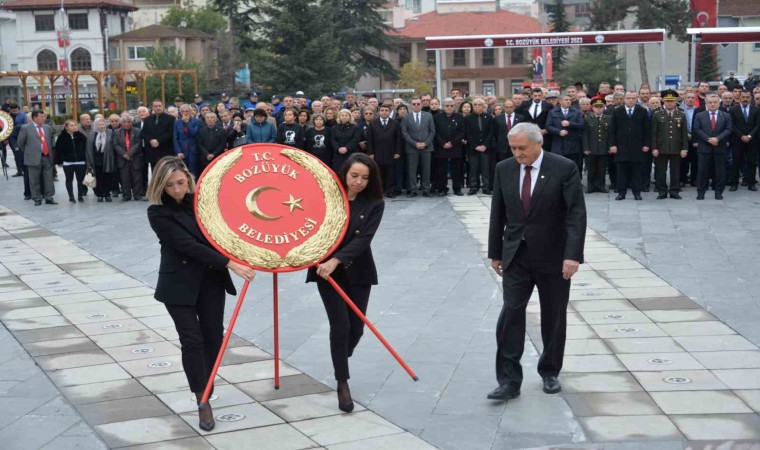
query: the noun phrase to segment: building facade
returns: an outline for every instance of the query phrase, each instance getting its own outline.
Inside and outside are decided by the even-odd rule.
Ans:
[[[209,67],[215,66],[215,40],[214,36],[198,30],[183,28],[178,28],[160,25],[152,25],[134,30],[111,38],[109,42],[110,59],[114,70],[147,70],[145,62],[147,51],[154,48],[174,47],[182,56],[185,60],[195,62],[202,62]]]

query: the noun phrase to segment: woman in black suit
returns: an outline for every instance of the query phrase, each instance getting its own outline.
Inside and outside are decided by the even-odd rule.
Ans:
[[[180,158],[174,157],[164,157],[158,162],[148,187],[148,197],[152,204],[148,209],[148,219],[161,244],[161,258],[155,298],[165,305],[175,324],[181,345],[183,367],[191,390],[198,400],[200,428],[206,431],[213,429],[215,424],[210,406],[200,402],[223,340],[223,319],[225,299],[225,291],[231,295],[237,294],[227,268],[249,281],[256,275],[253,269],[231,260],[216,251],[205,238],[196,221],[193,209],[194,179]]]
[[[346,161],[339,174],[340,180],[347,192],[350,203],[350,221],[345,237],[336,250],[327,260],[308,271],[307,282],[316,282],[321,297],[327,313],[330,325],[330,347],[337,385],[339,407],[342,411],[351,412],[354,407],[347,381],[349,377],[348,359],[352,354],[363,333],[364,323],[349,307],[325,278],[331,276],[352,300],[361,311],[366,314],[371,287],[377,284],[377,273],[370,245],[381,221],[384,210],[383,192],[378,167],[375,162],[364,153],[354,153]]]

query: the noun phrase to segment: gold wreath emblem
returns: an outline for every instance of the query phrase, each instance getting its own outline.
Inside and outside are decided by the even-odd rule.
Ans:
[[[284,258],[275,252],[267,249],[258,247],[244,240],[224,221],[219,204],[219,193],[223,176],[239,161],[243,154],[243,149],[239,148],[225,153],[205,175],[198,191],[197,212],[200,221],[213,240],[230,254],[254,267],[270,270],[289,267],[303,267],[316,263],[326,256],[328,251],[338,242],[347,219],[347,214],[341,189],[330,171],[309,155],[295,149],[282,149],[280,153],[313,175],[324,195],[326,207],[325,220],[316,233],[304,243],[290,250]]]
[[[10,137],[13,131],[14,127],[14,121],[12,117],[6,112],[0,110],[0,122],[2,129],[0,132],[0,141],[4,141]]]

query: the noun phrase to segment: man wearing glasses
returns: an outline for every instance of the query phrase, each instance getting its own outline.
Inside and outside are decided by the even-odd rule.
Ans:
[[[434,118],[435,134],[435,147],[433,155],[433,159],[436,166],[434,183],[439,196],[446,196],[448,192],[448,182],[447,175],[449,162],[451,165],[451,174],[453,191],[456,196],[463,196],[462,190],[463,178],[462,174],[463,164],[463,159],[462,141],[464,137],[463,116],[455,111],[455,102],[451,97],[443,100],[443,113],[436,114]]]
[[[411,102],[412,111],[405,116],[401,123],[402,135],[404,139],[409,183],[407,195],[408,198],[416,197],[417,177],[418,166],[421,170],[422,192],[423,197],[432,197],[430,180],[431,164],[435,131],[432,114],[422,111],[422,100],[418,97],[414,97]]]

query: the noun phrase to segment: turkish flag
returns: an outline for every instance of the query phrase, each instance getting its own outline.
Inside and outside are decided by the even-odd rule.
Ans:
[[[553,63],[552,48],[550,47],[546,47],[546,62],[545,66],[546,78],[547,80],[551,80],[553,77]]]
[[[692,23],[692,26],[696,28],[713,27],[717,27],[718,0],[691,0],[691,10],[694,11],[694,15]]]

